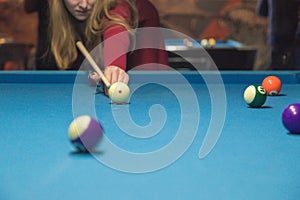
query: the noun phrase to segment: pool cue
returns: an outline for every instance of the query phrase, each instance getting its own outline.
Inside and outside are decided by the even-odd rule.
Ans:
[[[100,77],[104,83],[107,87],[108,88],[110,88],[110,84],[99,67],[89,53],[81,41],[77,41],[76,44],[76,45],[85,57],[92,67]]]

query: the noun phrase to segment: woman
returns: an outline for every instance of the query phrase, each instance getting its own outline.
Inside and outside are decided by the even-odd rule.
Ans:
[[[141,26],[143,21],[147,18],[152,17],[159,21],[157,16],[143,16],[146,12],[141,12],[141,9],[149,9],[144,7],[149,5],[148,0],[59,0],[53,0],[51,6],[51,28],[52,32],[51,45],[52,50],[60,69],[79,69],[84,58],[78,51],[75,44],[77,40],[81,40],[90,51],[99,44],[104,41],[103,52],[104,74],[111,84],[118,81],[128,83],[129,77],[126,71],[128,70],[127,63],[135,63],[129,58],[135,54],[130,53],[122,54],[122,52],[127,52],[131,49],[130,36],[131,30]],[[153,57],[152,62],[154,61],[163,64],[167,64],[167,57],[164,51],[158,50],[159,54],[148,55],[148,57]],[[111,54],[122,55],[112,60],[106,59],[114,56]],[[122,33],[120,37],[116,37],[112,42],[108,39],[119,34]],[[144,64],[137,60],[138,64]],[[142,52],[143,54],[153,52]]]

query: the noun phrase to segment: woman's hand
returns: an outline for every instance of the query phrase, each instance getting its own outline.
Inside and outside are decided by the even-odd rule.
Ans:
[[[112,66],[114,65],[110,66],[107,66],[104,71],[104,75],[107,79],[108,81],[111,85],[116,82],[122,82],[128,84],[129,80],[129,75],[122,69],[116,66]]]
[[[122,69],[116,66],[109,66],[105,68],[104,75],[108,81],[111,85],[116,82],[123,82],[127,84],[128,84],[129,80],[129,75]],[[89,82],[91,86],[96,86],[101,79],[99,75],[95,72],[90,72],[88,76]]]
[[[110,84],[111,85],[116,82],[122,82],[128,84],[129,80],[129,75],[122,69],[116,66],[108,66],[105,68],[104,75]],[[90,86],[95,87],[96,87],[101,80],[100,76],[95,72],[91,72],[88,76],[88,78]],[[108,95],[108,91],[106,86],[102,83],[102,87],[105,94]]]

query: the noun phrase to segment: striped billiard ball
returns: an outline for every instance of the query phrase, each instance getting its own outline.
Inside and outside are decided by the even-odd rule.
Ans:
[[[100,123],[95,119],[90,116],[86,115],[83,115],[76,118],[70,123],[69,130],[69,138],[73,146],[78,150],[83,152],[92,151],[94,150],[101,139],[103,134],[103,129]]]
[[[266,90],[260,85],[258,85],[254,84],[247,87],[244,92],[244,99],[247,104],[251,107],[260,107],[265,103],[267,96]]]

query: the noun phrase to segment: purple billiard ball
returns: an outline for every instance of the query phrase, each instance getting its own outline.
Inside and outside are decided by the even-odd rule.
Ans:
[[[95,119],[90,116],[86,115],[83,115],[78,117],[73,120],[69,127],[69,138],[71,142],[78,150],[83,152],[96,150],[95,149],[96,147],[100,141],[102,137],[103,133],[103,129],[100,123]]]
[[[282,114],[282,120],[283,124],[287,130],[291,133],[298,134],[300,133],[300,104],[298,103],[294,104],[291,104],[285,108]]]

